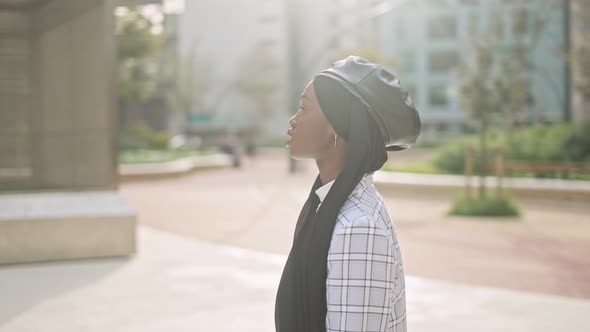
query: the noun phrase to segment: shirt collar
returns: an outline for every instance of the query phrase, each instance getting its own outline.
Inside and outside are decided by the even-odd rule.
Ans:
[[[315,191],[315,192],[318,197],[320,201],[320,203],[323,202],[323,201],[327,195],[335,181],[336,180],[333,180],[323,185]]]
[[[323,185],[315,191],[315,192],[318,197],[320,201],[320,204],[324,200],[331,188],[335,181],[336,180],[333,180]],[[367,188],[368,183],[372,183],[372,174],[366,174],[361,180],[357,186],[353,191],[351,195],[358,191],[359,190]]]

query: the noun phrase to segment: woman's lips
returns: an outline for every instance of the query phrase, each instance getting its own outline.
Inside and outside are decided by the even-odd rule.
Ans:
[[[292,132],[294,128],[292,127],[290,127],[287,132],[287,137],[286,142],[287,144],[292,142],[294,138]]]

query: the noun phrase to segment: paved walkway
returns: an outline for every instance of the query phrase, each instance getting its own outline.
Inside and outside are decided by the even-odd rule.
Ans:
[[[139,234],[139,255],[130,259],[113,259],[5,266],[0,267],[0,332],[71,332],[75,331],[96,332],[166,332],[173,331],[260,332],[273,331],[273,310],[275,293],[285,256],[205,243],[141,226]],[[519,332],[556,331],[587,332],[590,328],[586,315],[590,312],[590,301],[488,288],[466,286],[458,284],[408,276],[407,281],[409,330],[415,332],[437,331],[472,332],[510,331]]]
[[[488,286],[590,299],[590,205],[579,202],[534,200],[530,201],[519,201],[525,215],[520,219],[457,218],[447,216],[453,196],[425,191],[406,191],[387,190],[382,192],[389,212],[397,226],[406,271],[412,275],[482,286]],[[139,211],[139,223],[199,240],[284,255],[289,251],[296,219],[316,173],[314,164],[304,163],[305,169],[294,175],[287,174],[287,154],[262,154],[255,163],[245,163],[243,170],[228,169],[196,173],[177,178],[121,183],[121,191]]]

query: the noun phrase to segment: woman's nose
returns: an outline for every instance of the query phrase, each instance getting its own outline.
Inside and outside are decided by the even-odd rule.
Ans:
[[[295,127],[295,126],[297,122],[297,120],[296,116],[294,116],[289,119],[289,124],[291,127]]]

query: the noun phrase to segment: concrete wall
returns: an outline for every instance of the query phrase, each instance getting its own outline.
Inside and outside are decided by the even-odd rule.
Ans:
[[[30,177],[31,156],[30,145],[31,130],[30,125],[30,103],[32,92],[30,78],[30,57],[31,53],[29,39],[31,27],[30,16],[24,13],[14,12],[0,12],[0,189],[5,182],[29,181]]]
[[[31,41],[33,66],[32,79],[34,83],[33,114],[33,161],[34,186],[41,188],[104,188],[115,187],[115,139],[116,135],[114,99],[114,36],[110,1],[88,0],[83,1],[54,0],[33,13],[34,31]]]

